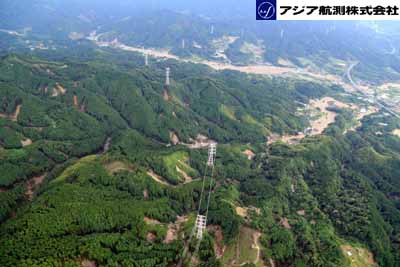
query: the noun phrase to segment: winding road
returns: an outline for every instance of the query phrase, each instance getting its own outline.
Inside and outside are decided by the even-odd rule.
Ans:
[[[354,62],[356,63],[352,63],[347,70],[346,75],[347,73],[347,77],[354,89],[361,94],[366,98],[368,102],[376,104],[378,107],[384,110],[390,114],[400,119],[400,115],[396,112],[387,107],[384,102],[379,101],[375,96],[373,101],[370,100],[368,95],[365,94],[361,88],[358,87],[360,86],[353,81],[351,74],[352,69],[358,65],[360,63],[358,62]]]

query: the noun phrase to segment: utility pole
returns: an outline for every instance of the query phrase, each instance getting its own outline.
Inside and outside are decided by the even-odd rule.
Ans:
[[[185,49],[185,39],[182,39],[182,49]]]
[[[210,34],[213,35],[214,33],[214,25],[211,25],[211,27]]]

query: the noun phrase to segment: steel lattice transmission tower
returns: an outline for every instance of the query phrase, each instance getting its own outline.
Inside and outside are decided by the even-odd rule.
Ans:
[[[168,86],[170,85],[170,69],[168,66],[166,69],[166,76],[165,85]]]
[[[197,215],[196,222],[196,235],[197,239],[201,240],[206,229],[206,223],[207,219],[206,216],[202,215]]]
[[[197,239],[201,240],[206,229],[207,217],[209,203],[211,191],[211,181],[210,184],[210,190],[208,193],[208,197],[206,213],[205,215],[200,214],[201,205],[200,201],[199,208],[199,212],[196,219],[195,226],[195,231]],[[213,170],[215,161],[216,153],[216,146],[217,146],[214,142],[209,145],[208,151],[208,155],[207,166],[212,168]]]
[[[208,158],[207,165],[211,167],[215,166],[214,165],[216,153],[216,145],[215,143],[211,143],[209,146],[208,154]]]
[[[213,177],[214,169],[214,165],[216,157],[216,151],[217,143],[211,143],[208,148],[208,158],[205,171],[203,178],[202,191],[201,189],[198,211],[196,218],[195,224],[192,229],[192,232],[186,246],[183,251],[182,256],[179,261],[177,266],[182,267],[184,261],[189,250],[189,245],[193,237],[197,238],[196,246],[194,251],[191,256],[190,262],[190,266],[193,266],[192,263],[199,250],[203,237],[204,233],[206,232],[207,222],[208,213],[212,191]],[[209,189],[205,193],[205,187],[207,172],[207,170],[211,171],[210,176]],[[201,212],[202,203],[203,197],[206,202],[206,207],[205,211]]]
[[[142,48],[142,49],[144,56],[144,60],[145,66],[148,66],[148,62],[149,64],[148,59],[148,54],[145,49],[145,47]]]

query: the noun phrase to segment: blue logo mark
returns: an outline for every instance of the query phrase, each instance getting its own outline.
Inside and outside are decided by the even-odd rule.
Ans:
[[[256,3],[257,3],[256,8],[256,19],[259,20],[276,20],[276,0],[257,0]]]

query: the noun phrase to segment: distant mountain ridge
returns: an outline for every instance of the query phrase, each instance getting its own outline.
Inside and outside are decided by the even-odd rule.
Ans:
[[[240,65],[254,63],[267,63],[276,65],[291,64],[303,68],[310,68],[344,75],[346,68],[341,65],[351,62],[361,62],[354,70],[354,75],[365,82],[381,83],[400,79],[399,36],[389,35],[372,24],[357,22],[286,22],[272,23],[256,22],[253,17],[246,13],[247,7],[229,20],[222,19],[211,12],[202,16],[190,9],[186,12],[180,12],[178,7],[173,12],[174,3],[168,3],[170,9],[163,9],[165,3],[158,4],[141,2],[119,1],[112,4],[106,1],[79,1],[71,2],[38,0],[33,2],[3,1],[0,13],[0,28],[27,33],[24,37],[12,36],[23,41],[37,38],[58,43],[66,40],[70,41],[71,36],[87,36],[95,30],[107,40],[117,39],[128,45],[151,47],[166,49],[179,56],[188,57],[202,57],[210,60],[227,61]],[[390,28],[388,24],[379,24],[381,29]],[[184,4],[178,1],[175,6]]]

